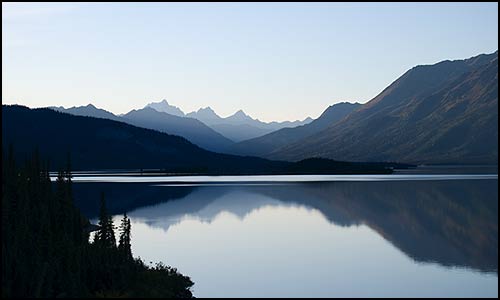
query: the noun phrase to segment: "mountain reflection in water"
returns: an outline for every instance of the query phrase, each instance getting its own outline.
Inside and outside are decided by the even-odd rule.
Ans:
[[[82,211],[91,218],[96,218],[100,190],[104,191],[111,214],[120,214],[126,211],[133,218],[142,220],[150,226],[166,230],[188,216],[209,223],[221,212],[229,212],[241,218],[264,206],[299,206],[319,210],[330,223],[340,226],[355,226],[363,224],[369,227],[417,262],[434,262],[446,266],[466,267],[485,272],[498,272],[498,193],[497,180],[471,180],[467,181],[405,181],[296,183],[266,184],[222,184],[163,186],[159,184],[131,183],[75,183],[75,198]]]

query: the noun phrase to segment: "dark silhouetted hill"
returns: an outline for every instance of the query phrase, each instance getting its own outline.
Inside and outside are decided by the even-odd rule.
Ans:
[[[88,106],[73,107],[66,109],[63,107],[49,107],[49,108],[62,112],[70,113],[71,114],[81,116],[86,116],[100,118],[109,119],[114,120],[121,121],[120,117],[115,115],[112,113],[103,109],[100,109],[91,104],[86,105]]]
[[[273,159],[298,160],[308,157],[321,157],[351,161],[398,161],[422,164],[441,164],[445,163],[460,164],[485,164],[498,163],[498,52],[486,55],[480,55],[466,60],[444,61],[434,65],[418,66],[408,71],[373,99],[339,122],[316,134],[297,141],[273,152],[268,157]]]
[[[78,116],[62,113],[49,109],[31,109],[21,106],[2,106],[2,145],[13,144],[17,154],[22,157],[38,147],[41,154],[52,159],[55,168],[63,165],[67,153],[70,151],[74,169],[79,170],[105,169],[144,168],[160,168],[173,171],[214,172],[225,171],[270,170],[282,164],[258,158],[244,158],[214,153],[203,149],[193,144],[184,138],[134,126],[121,122],[106,119]]]
[[[166,172],[204,174],[280,174],[315,173],[316,165],[303,164],[294,167],[295,163],[275,161],[254,157],[246,157],[216,153],[205,150],[193,144],[184,138],[107,119],[79,116],[58,112],[48,108],[34,109],[16,105],[10,106],[2,105],[2,145],[13,145],[17,157],[25,157],[37,148],[41,155],[51,159],[51,169],[55,170],[65,166],[70,153],[73,170],[127,169],[160,169]],[[365,169],[357,164],[351,173],[387,173],[386,168],[392,165],[381,165],[375,169],[370,163]],[[330,170],[321,169],[321,173],[346,173],[345,167],[336,171],[335,164],[331,164]]]
[[[181,136],[187,139],[191,142],[201,147],[209,150],[218,152],[225,151],[233,142],[219,133],[197,120],[192,118],[186,118],[155,110],[164,107],[168,107],[171,111],[173,107],[163,102],[149,104],[144,109],[133,110],[126,114],[121,116],[117,116],[112,113],[102,109],[97,108],[91,104],[80,107],[74,107],[66,109],[62,107],[49,107],[58,111],[80,116],[87,116],[114,120],[131,124],[140,127],[157,130],[169,134]],[[154,110],[150,105],[156,107]]]

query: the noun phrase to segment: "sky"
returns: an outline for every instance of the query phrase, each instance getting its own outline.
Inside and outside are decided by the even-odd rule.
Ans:
[[[330,105],[343,101],[366,103],[406,71],[416,65],[431,64],[448,59],[464,59],[483,53],[490,53],[498,50],[498,3],[197,3],[6,3],[2,2],[2,104],[24,104],[30,107],[94,105],[117,114],[124,113],[163,99],[187,112],[210,106],[223,118],[241,109],[248,114],[263,121],[281,121],[317,117]]]

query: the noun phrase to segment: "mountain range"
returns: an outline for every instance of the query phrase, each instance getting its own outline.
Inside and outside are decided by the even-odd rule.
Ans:
[[[152,129],[171,134],[181,136],[187,139],[191,142],[205,149],[218,152],[226,150],[233,142],[211,128],[196,119],[183,117],[170,114],[163,111],[158,111],[148,106],[142,109],[134,110],[120,116],[115,115],[105,110],[97,108],[91,104],[86,106],[76,107],[65,109],[62,107],[49,107],[57,111],[79,116],[87,116],[108,119],[123,122],[145,128]]]
[[[175,106],[171,105],[165,99],[159,102],[153,102],[146,105],[146,107],[149,107],[154,109],[157,111],[167,113],[176,116],[180,117],[184,117],[185,115],[183,111],[179,108]]]
[[[176,116],[165,112],[160,112],[150,107],[146,107],[138,110],[133,110],[122,116],[124,122],[140,127],[158,130],[167,133],[184,137],[193,143],[208,150],[219,152],[223,151],[229,147],[233,142],[200,121],[192,118]]]
[[[259,169],[270,171],[283,165],[281,162],[274,162],[259,158],[241,158],[236,156],[214,153],[203,149],[193,144],[184,138],[107,119],[81,116],[77,116],[48,109],[31,109],[21,106],[2,106],[2,145],[12,144],[18,157],[24,157],[37,147],[41,156],[51,158],[51,165],[55,168],[63,167],[66,155],[70,152],[73,169],[79,170],[139,168],[150,168],[183,171],[209,171],[227,170],[229,165],[233,171]]]
[[[368,174],[391,173],[393,165],[382,163],[372,164],[343,162],[321,159],[308,159],[295,163],[280,161],[274,161],[256,157],[230,155],[212,152],[199,147],[182,137],[131,125],[123,122],[101,118],[73,115],[46,108],[32,109],[17,105],[2,105],[2,145],[6,147],[12,145],[15,156],[22,159],[30,156],[37,149],[39,156],[49,158],[51,171],[65,167],[69,157],[74,170],[137,169],[154,169],[169,173],[212,174]]]
[[[211,107],[207,107],[185,114],[182,110],[175,106],[171,105],[165,100],[150,103],[146,106],[153,108],[158,111],[163,112],[182,117],[187,117],[196,119],[202,122],[221,134],[235,142],[239,142],[245,140],[261,136],[279,129],[284,128],[300,126],[311,122],[313,119],[309,117],[303,120],[276,122],[263,122],[248,115],[243,110],[239,110],[232,115],[224,118],[219,116]]]
[[[260,136],[281,128],[297,126],[310,122],[312,119],[308,118],[303,121],[297,121],[273,122],[267,123],[254,119],[247,115],[241,110],[226,118],[221,118],[209,107],[185,115],[178,107],[170,105],[165,99],[164,101],[148,103],[144,108],[131,111],[122,115],[115,115],[108,111],[98,108],[91,104],[84,106],[67,108],[61,107],[48,107],[58,111],[80,116],[88,116],[108,119],[125,122],[137,126],[155,130],[184,137],[195,144],[208,150],[219,152],[227,152],[229,148],[234,142]]]
[[[61,106],[57,107],[53,106],[48,108],[58,111],[80,116],[88,116],[97,118],[101,118],[115,120],[120,121],[122,117],[117,116],[110,112],[96,107],[92,104],[87,104],[89,105],[84,106],[65,108]]]
[[[214,110],[209,107],[202,108],[195,112],[188,113],[186,116],[196,118],[235,142],[239,142],[245,140],[261,136],[279,129],[283,128],[300,126],[311,122],[313,119],[309,117],[303,120],[278,122],[275,121],[266,123],[251,117],[242,110],[238,110],[237,112],[230,116],[223,118],[216,114]]]
[[[416,164],[498,164],[498,51],[490,54],[483,54],[467,59],[441,62],[431,65],[421,65],[410,69],[366,104],[342,102],[328,107],[318,119],[290,122],[262,122],[247,115],[241,110],[226,118],[219,117],[209,106],[187,114],[165,101],[149,103],[146,107],[118,116],[90,105],[65,109],[61,107],[52,107],[52,109],[77,115],[109,119],[180,136],[201,147],[212,151],[237,155],[248,155],[283,161],[298,161],[310,158],[326,158],[338,161],[367,162],[400,162]]]
[[[421,164],[481,164],[498,163],[498,51],[491,54],[485,54],[463,60],[445,61],[432,65],[417,66],[409,70],[374,98],[339,121],[319,132],[274,150],[264,157],[287,160],[298,160],[308,157],[321,157],[340,160],[357,161],[396,161]]]
[[[275,150],[306,137],[319,132],[331,125],[337,123],[350,113],[362,105],[358,103],[353,103],[344,102],[335,104],[327,108],[318,119],[314,120],[310,123],[292,128],[283,128],[263,136],[251,139],[235,144],[230,147],[230,152],[236,154],[244,155],[263,156],[269,155]]]

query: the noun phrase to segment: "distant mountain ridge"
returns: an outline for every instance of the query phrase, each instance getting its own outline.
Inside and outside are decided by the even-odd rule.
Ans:
[[[229,152],[234,154],[245,155],[251,155],[265,157],[277,149],[301,139],[314,134],[341,120],[350,113],[362,105],[358,103],[341,102],[333,105],[327,108],[318,119],[314,120],[310,123],[292,128],[283,128],[265,135],[238,143],[231,146]]]
[[[48,107],[54,110],[80,116],[88,116],[126,122],[141,127],[158,130],[167,133],[181,136],[202,147],[212,151],[221,152],[227,152],[230,146],[235,141],[244,140],[263,135],[267,133],[276,130],[274,128],[297,126],[312,119],[308,118],[303,121],[297,121],[273,122],[267,123],[256,120],[247,115],[241,110],[226,118],[221,118],[209,107],[200,109],[196,112],[185,114],[177,107],[169,104],[167,100],[149,103],[142,109],[137,109],[118,116],[106,110],[97,108],[92,103],[85,106],[67,108],[61,107]]]
[[[147,106],[143,109],[135,110],[121,116],[117,116],[105,110],[97,108],[90,103],[89,105],[80,107],[74,107],[66,109],[62,107],[48,107],[54,110],[80,116],[86,116],[113,120],[128,123],[140,127],[157,130],[168,134],[181,136],[187,139],[191,142],[205,149],[217,152],[225,151],[233,142],[196,119],[181,117],[158,111],[152,108]]]
[[[146,105],[146,107],[149,107],[154,109],[160,112],[163,112],[176,116],[184,117],[185,115],[183,111],[179,108],[175,106],[169,104],[167,100],[163,99],[162,101],[158,102],[153,102]]]
[[[208,125],[210,125],[219,122],[222,118],[218,115],[216,113],[211,107],[207,107],[205,108],[201,108],[197,111],[195,112],[191,112],[185,115],[188,117],[196,118],[197,119]]]
[[[133,110],[121,117],[127,123],[140,127],[158,130],[167,133],[184,137],[195,144],[205,149],[218,152],[223,152],[234,142],[227,138],[198,120],[191,118],[172,115],[164,112],[160,112],[147,105],[145,108],[137,110]]]
[[[480,164],[498,163],[498,51],[491,54],[484,54],[464,60],[444,61],[433,65],[417,66],[409,70],[374,98],[339,122],[330,126],[322,131],[276,150],[266,156],[273,159],[298,160],[308,157],[323,157],[333,159],[355,161],[403,161],[408,163],[429,164],[457,163]]]
[[[164,99],[159,102],[152,102],[146,105],[146,107],[150,107],[158,111],[168,113],[173,115],[189,117],[197,119],[210,126],[215,124],[228,123],[235,125],[241,125],[246,124],[263,128],[270,127],[277,129],[285,127],[290,127],[299,126],[311,122],[313,119],[309,117],[303,120],[276,122],[278,121],[267,122],[263,122],[248,115],[241,109],[234,113],[234,114],[224,118],[219,116],[212,108],[208,106],[186,114],[181,109],[176,106],[169,104],[167,100]]]
[[[67,155],[71,154],[72,167],[77,170],[149,168],[197,172],[205,172],[232,171],[236,172],[257,170],[266,171],[276,170],[287,164],[283,162],[274,162],[259,158],[242,158],[237,156],[214,153],[198,147],[182,137],[171,135],[154,130],[137,127],[126,123],[107,119],[83,116],[78,116],[49,109],[31,109],[21,106],[8,106],[2,105],[2,145],[13,145],[18,157],[30,154],[36,147],[40,152],[41,156],[51,158],[51,166],[53,170],[64,166]]]
[[[463,60],[447,60],[431,65],[421,65],[411,68],[370,101],[362,105],[342,103],[331,106],[316,120],[309,119],[292,122],[262,122],[249,116],[241,110],[224,119],[209,107],[202,108],[197,111],[185,114],[177,107],[170,105],[166,100],[149,104],[143,109],[130,112],[127,120],[126,115],[117,116],[91,105],[66,109],[59,107],[53,109],[76,114],[123,121],[140,126],[186,137],[200,146],[215,151],[243,155],[253,155],[278,160],[297,161],[312,157],[327,158],[340,161],[377,162],[381,161],[420,164],[498,164],[498,51],[490,54],[483,54]],[[148,112],[150,116],[138,116],[140,110],[141,114]]]
[[[199,147],[180,136],[171,135],[154,130],[138,127],[122,122],[101,118],[74,115],[60,112],[48,108],[32,109],[17,105],[2,105],[2,143],[6,148],[12,145],[15,157],[28,157],[36,150],[39,155],[50,159],[50,170],[57,170],[64,167],[70,157],[72,170],[135,169],[158,169],[170,173],[219,175],[224,174],[383,174],[392,172],[391,165],[342,162],[322,159],[310,159],[295,163],[280,161],[273,161],[256,157],[228,155],[212,152]],[[152,108],[145,108],[146,114]]]
[[[66,109],[62,106],[58,107],[49,107],[49,108],[60,112],[64,112],[80,116],[86,116],[115,120],[120,120],[120,117],[115,115],[112,113],[103,109],[100,109],[96,107],[92,104],[88,104],[87,106],[73,107]]]
[[[207,107],[185,114],[179,107],[169,104],[167,100],[163,99],[162,101],[149,103],[143,108],[151,108],[159,112],[166,113],[173,116],[191,118],[198,120],[217,132],[217,133],[234,142],[237,142],[261,136],[276,130],[283,128],[300,126],[311,122],[313,119],[309,117],[303,120],[276,122],[263,122],[248,115],[241,110],[239,110],[232,115],[224,118],[219,116],[211,107]],[[77,115],[84,115],[112,119],[114,120],[127,114],[117,116],[104,110],[92,110],[88,107],[74,107],[67,109],[60,107],[50,107],[59,111],[63,111]],[[215,150],[220,151],[225,150],[227,142],[223,142],[223,147],[210,148],[210,150]],[[172,131],[171,133],[183,135],[181,133]],[[191,136],[184,136],[189,139]],[[206,146],[206,144],[201,144],[201,146]]]
[[[239,110],[232,115],[225,118],[223,118],[216,114],[212,108],[206,107],[207,108],[202,108],[195,112],[188,113],[186,116],[198,119],[230,139],[237,142],[261,136],[282,128],[300,126],[311,122],[313,119],[309,117],[303,120],[277,122],[275,121],[266,123],[247,115],[243,110]]]

